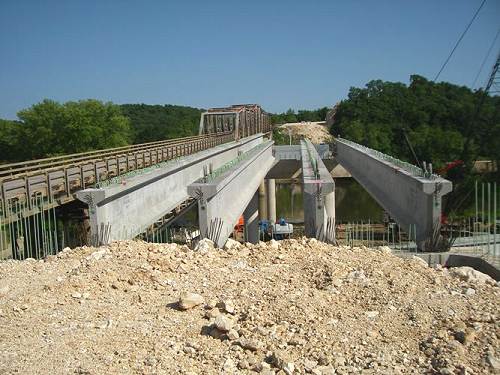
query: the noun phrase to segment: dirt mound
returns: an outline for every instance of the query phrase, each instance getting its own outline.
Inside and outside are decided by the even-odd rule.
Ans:
[[[329,132],[328,128],[324,122],[303,122],[299,123],[290,123],[284,124],[279,127],[284,135],[288,135],[288,131],[290,131],[293,137],[305,137],[310,139],[312,143],[318,144],[323,143],[327,143],[332,142],[333,138]]]
[[[77,373],[82,374],[206,374],[233,373],[293,374],[408,373],[475,374],[499,371],[500,348],[498,336],[499,287],[493,280],[466,277],[470,272],[451,274],[445,269],[432,269],[416,259],[404,260],[392,255],[387,249],[373,250],[362,248],[335,247],[312,240],[303,239],[255,245],[233,245],[224,251],[201,245],[196,252],[184,246],[138,242],[117,242],[102,248],[81,248],[64,252],[41,261],[9,261],[0,263],[0,373],[41,374]]]

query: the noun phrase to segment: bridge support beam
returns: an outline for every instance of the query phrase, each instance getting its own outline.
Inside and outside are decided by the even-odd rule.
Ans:
[[[258,192],[259,206],[258,211],[259,209],[259,219],[262,220],[267,220],[268,215],[267,204],[266,189],[265,182],[264,180],[260,183]]]
[[[301,141],[302,176],[303,180],[304,196],[304,223],[306,236],[313,237],[326,242],[335,242],[335,198],[334,194],[335,186],[333,179],[318,153],[316,149],[310,141],[306,139]]]
[[[272,154],[272,141],[267,141],[246,155],[242,155],[243,159],[228,169],[215,172],[206,178],[198,180],[188,186],[188,194],[198,199],[199,223],[201,238],[209,238],[219,247],[223,246],[231,234],[239,218],[243,214],[248,219],[247,238],[255,241],[254,234],[257,234],[258,242],[257,214],[256,209],[258,205],[257,192],[261,182],[274,163],[274,158]]]
[[[273,223],[277,222],[276,221],[276,192],[275,179],[267,179],[267,198],[268,220]]]
[[[262,144],[262,135],[255,135],[247,138],[217,146],[191,155],[178,158],[140,171],[136,171],[128,175],[122,175],[120,182],[97,188],[81,190],[76,193],[78,199],[88,204],[91,230],[91,243],[99,245],[115,240],[122,240],[134,238],[151,225],[189,198],[187,186],[203,176],[209,168],[216,169],[237,158],[241,154]]]
[[[435,175],[424,176],[423,171],[414,166],[347,140],[336,139],[336,158],[368,192],[396,221],[408,234],[410,227],[416,228],[416,241],[418,249],[424,251],[432,251],[438,243],[439,237],[442,196],[452,191],[452,182]]]

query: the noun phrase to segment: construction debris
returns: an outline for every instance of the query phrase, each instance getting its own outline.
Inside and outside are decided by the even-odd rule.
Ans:
[[[500,289],[495,281],[476,271],[426,267],[420,260],[398,258],[385,249],[336,247],[305,238],[269,244],[226,246],[227,250],[216,249],[206,241],[195,252],[186,246],[125,241],[98,248],[85,247],[66,251],[43,260],[7,261],[0,263],[0,373],[39,374],[66,373],[91,374],[306,374],[404,374],[409,373],[473,374],[498,373],[500,356],[498,311]]]

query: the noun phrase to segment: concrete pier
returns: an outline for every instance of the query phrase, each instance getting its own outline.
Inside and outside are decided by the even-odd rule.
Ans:
[[[276,222],[276,194],[275,179],[267,179],[267,202],[268,216],[268,220],[273,223]]]
[[[258,211],[259,209],[259,219],[262,220],[267,220],[268,216],[267,204],[266,189],[265,181],[264,180],[260,183],[258,192],[259,206]]]

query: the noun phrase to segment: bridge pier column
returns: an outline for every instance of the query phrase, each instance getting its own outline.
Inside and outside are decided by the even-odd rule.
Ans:
[[[262,220],[266,220],[268,216],[266,190],[265,181],[263,180],[259,186],[258,193],[258,200],[259,208],[258,206],[259,214],[259,219]]]
[[[259,228],[258,223],[259,215],[258,211],[259,205],[259,194],[257,191],[253,196],[245,209],[243,213],[244,223],[244,228],[245,238],[246,242],[254,243],[254,244],[259,242]]]
[[[275,223],[276,221],[276,198],[275,179],[267,179],[267,187],[268,217],[269,221]]]

